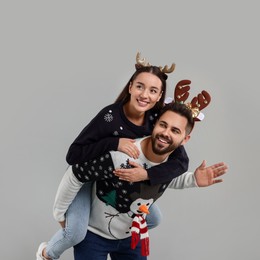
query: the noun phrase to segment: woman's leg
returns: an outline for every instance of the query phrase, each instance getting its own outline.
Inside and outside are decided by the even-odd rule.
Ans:
[[[146,217],[146,220],[148,228],[149,229],[155,228],[156,227],[160,224],[162,219],[162,215],[161,211],[158,206],[154,203],[149,209],[150,215],[149,213]]]
[[[66,226],[64,229],[60,229],[51,239],[48,243],[46,248],[46,252],[49,257],[53,259],[58,259],[63,252],[67,249],[81,242],[85,238],[87,231],[90,211],[91,201],[92,183],[85,183],[80,190],[69,207],[66,213]]]

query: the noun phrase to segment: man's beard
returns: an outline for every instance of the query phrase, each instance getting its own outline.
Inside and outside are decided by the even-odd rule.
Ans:
[[[152,143],[152,149],[155,154],[159,155],[163,155],[167,153],[169,153],[173,151],[178,147],[181,145],[182,141],[180,143],[176,144],[174,143],[172,139],[170,139],[167,137],[166,136],[157,134],[157,135],[151,137]],[[167,144],[161,145],[158,140],[159,139],[161,139],[167,142]]]

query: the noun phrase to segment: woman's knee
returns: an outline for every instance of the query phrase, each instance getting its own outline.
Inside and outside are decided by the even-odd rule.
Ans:
[[[158,226],[159,226],[162,221],[162,219],[163,217],[161,212],[158,206],[154,204],[153,204],[151,208],[149,209],[150,213],[146,218],[148,227],[150,229],[154,228]]]
[[[70,244],[74,246],[75,245],[79,243],[84,240],[85,237],[87,232],[87,227],[81,227],[81,229],[80,226],[76,228],[65,228],[64,232],[66,240],[68,240]]]

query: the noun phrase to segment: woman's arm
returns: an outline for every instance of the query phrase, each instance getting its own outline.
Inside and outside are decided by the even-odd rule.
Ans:
[[[185,150],[183,146],[180,146],[170,155],[167,161],[163,163],[153,167],[147,169],[148,179],[149,179],[151,184],[153,185],[168,182],[184,173],[188,170],[189,160],[189,159]]]
[[[115,175],[121,179],[126,181],[135,182],[146,180],[150,180],[151,185],[161,184],[165,183],[170,182],[175,178],[187,171],[188,167],[189,159],[183,146],[181,146],[174,151],[171,155],[166,162],[163,163],[156,166],[151,167],[146,170],[144,168],[140,167],[133,162],[129,161],[133,168],[129,169],[118,169],[120,168],[115,169]]]
[[[118,144],[120,139],[114,135],[115,128],[114,121],[112,122],[105,120],[110,107],[110,105],[100,111],[82,131],[70,146],[68,152],[66,156],[66,161],[71,165],[78,163],[82,163],[86,161],[94,158],[111,150],[117,150]]]
[[[113,173],[114,167],[110,152],[106,154],[101,156],[96,159],[86,162],[82,164],[76,164],[72,166],[69,166],[62,179],[60,183],[57,191],[53,208],[53,214],[56,221],[61,222],[65,220],[65,214],[76,195],[81,188],[85,182],[92,182],[94,181],[110,179],[115,177]]]
[[[72,202],[76,195],[80,189],[82,187],[83,183],[77,180],[77,179],[72,172],[72,168],[70,165],[69,167],[65,173],[59,185],[56,195],[53,207],[53,214],[55,219],[59,222],[61,222],[65,220],[65,214],[69,206]]]
[[[76,164],[72,166],[72,171],[77,180],[82,183],[89,182],[104,180],[114,178],[116,178],[113,173],[114,167],[113,161],[110,152],[107,153],[96,158],[97,159],[90,160],[84,163],[80,164]]]
[[[159,184],[163,183],[170,182],[176,177],[180,176],[182,173],[186,172],[186,168],[188,168],[188,158],[185,151],[183,147],[175,155],[170,161],[170,157],[167,162],[161,164],[150,168],[146,170],[141,166],[135,162],[129,160],[130,168],[119,168],[115,169],[113,161],[111,157],[111,153],[107,153],[107,154],[97,158],[98,159],[91,160],[80,165],[73,165],[73,171],[78,180],[83,182],[101,180],[112,178],[114,177],[113,172],[120,179],[127,181],[134,182],[146,180],[150,180],[151,184]],[[156,170],[152,172],[149,177],[149,172],[156,167]]]
[[[98,156],[99,155],[111,150],[117,150],[118,145],[119,141],[119,138],[115,137],[109,137],[105,138],[99,137],[102,139],[96,140],[92,140],[96,142],[90,143],[91,142],[85,143],[83,146],[82,142],[75,141],[70,147],[66,157],[66,160],[68,164],[73,165],[78,163],[80,164],[86,161],[86,160],[90,160]],[[85,138],[89,137],[89,135],[86,135]]]

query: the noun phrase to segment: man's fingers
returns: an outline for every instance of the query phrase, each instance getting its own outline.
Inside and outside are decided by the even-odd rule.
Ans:
[[[213,180],[213,184],[215,184],[223,182],[223,179],[215,179],[217,180]]]
[[[225,163],[221,162],[219,163],[217,163],[213,165],[209,166],[210,167],[213,169],[215,169],[220,167],[224,167],[227,165]]]
[[[226,167],[228,166],[223,166],[221,167],[220,167],[213,169],[214,175],[214,177],[217,177],[222,175],[226,173],[228,168]]]
[[[201,166],[200,164],[198,168],[200,169],[201,168],[205,168],[206,166],[206,161],[204,159],[201,164]]]
[[[228,166],[224,163],[217,163],[219,164],[215,164],[211,166],[207,167],[208,168],[213,170],[214,174],[217,174],[222,173],[222,174],[226,172],[228,168]]]

